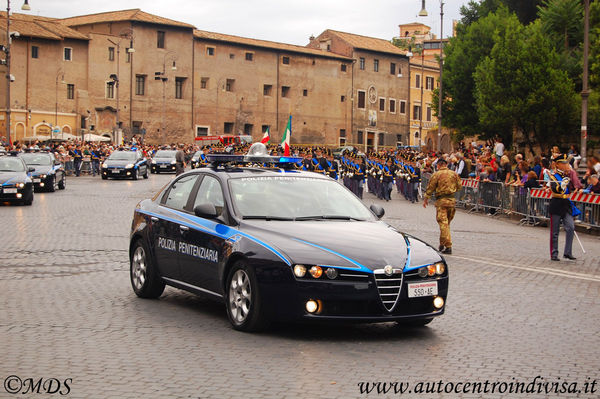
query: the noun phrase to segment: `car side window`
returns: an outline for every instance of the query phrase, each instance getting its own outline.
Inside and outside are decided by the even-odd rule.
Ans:
[[[214,205],[217,212],[220,216],[222,214],[224,206],[224,199],[221,187],[217,179],[213,177],[209,176],[205,176],[198,190],[194,204],[193,208],[201,204],[210,203]]]
[[[174,209],[183,210],[188,201],[190,195],[198,177],[198,175],[189,175],[181,178],[175,182],[174,182],[169,191],[165,200],[164,201],[164,205]]]

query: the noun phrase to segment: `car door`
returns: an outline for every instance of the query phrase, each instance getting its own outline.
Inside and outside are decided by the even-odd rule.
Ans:
[[[218,265],[223,261],[225,241],[224,237],[230,229],[221,219],[211,220],[194,216],[201,228],[191,228],[183,234],[184,246],[180,252],[180,263],[181,271],[184,281],[197,287],[216,293],[223,293],[219,284]],[[190,210],[193,210],[196,206],[207,203],[213,204],[219,215],[224,216],[225,206],[223,191],[218,179],[207,174],[201,181],[194,200]]]
[[[136,162],[138,166],[140,173],[140,175],[145,175],[147,172],[147,164],[144,157],[140,151],[136,152],[137,156],[137,158]]]
[[[181,279],[178,255],[179,245],[182,239],[182,233],[188,228],[184,218],[178,211],[185,211],[190,195],[193,191],[198,179],[198,175],[188,175],[180,178],[173,182],[161,199],[158,215],[151,216],[152,230],[152,238],[155,249],[155,254],[156,264],[161,276],[177,280]]]

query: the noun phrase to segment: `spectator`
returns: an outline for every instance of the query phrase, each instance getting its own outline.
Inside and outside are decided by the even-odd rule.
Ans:
[[[540,185],[538,181],[538,175],[533,171],[529,171],[527,174],[527,180],[524,184],[524,188],[528,189],[535,188],[540,188]]]
[[[592,175],[588,177],[588,186],[582,191],[586,193],[591,193],[600,194],[600,185],[599,176],[595,174]]]

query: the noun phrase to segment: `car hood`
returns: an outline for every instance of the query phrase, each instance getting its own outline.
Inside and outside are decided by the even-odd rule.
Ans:
[[[175,161],[175,158],[153,158],[154,161],[164,163]]]
[[[410,264],[408,247],[413,243],[419,247],[420,257],[419,262],[432,263],[440,259],[439,255],[428,245],[400,232],[394,228],[381,221],[302,221],[298,222],[276,221],[253,221],[243,221],[240,229],[245,232],[276,247],[290,259],[293,264],[313,264],[337,266],[365,271],[369,271],[382,268],[387,265],[402,269]]]
[[[27,175],[23,172],[1,172],[0,175],[0,185],[9,185],[17,183],[22,183],[27,181]]]
[[[108,167],[124,167],[129,164],[134,164],[135,166],[135,160],[112,160],[109,159],[105,160],[105,162]]]
[[[52,166],[44,165],[28,165],[31,167],[35,168],[35,171],[31,173],[34,175],[47,174],[48,174],[52,171],[53,167]]]

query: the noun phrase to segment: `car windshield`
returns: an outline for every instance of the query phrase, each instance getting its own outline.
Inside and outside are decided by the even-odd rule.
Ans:
[[[174,158],[175,156],[176,151],[168,150],[160,150],[159,152],[158,150],[154,156],[154,158]]]
[[[136,154],[135,152],[121,151],[115,151],[107,158],[110,160],[119,160],[132,161],[136,159]]]
[[[330,219],[349,220],[373,220],[373,215],[356,197],[335,181],[317,178],[284,176],[273,176],[271,177],[250,177],[231,179],[229,183],[233,204],[237,214],[245,219],[288,220],[326,220]]]
[[[41,165],[48,166],[52,165],[52,161],[51,157],[47,154],[25,153],[18,155],[23,159],[27,165],[31,165],[36,166]]]
[[[6,157],[0,157],[0,172],[24,172],[25,170],[24,165],[22,160],[18,158]]]

